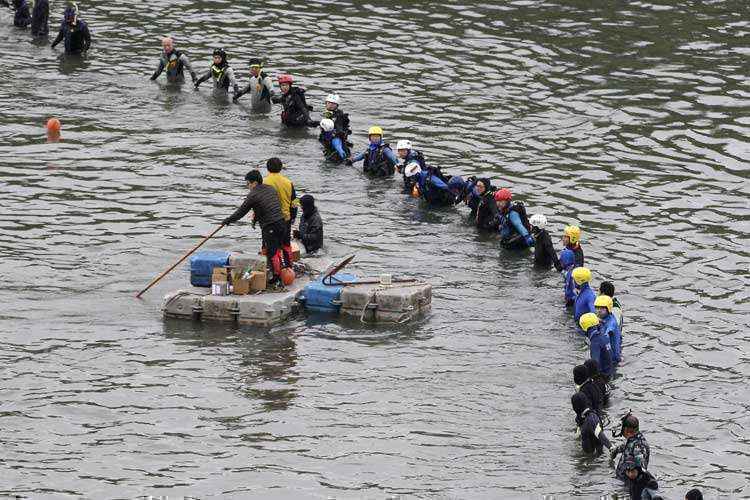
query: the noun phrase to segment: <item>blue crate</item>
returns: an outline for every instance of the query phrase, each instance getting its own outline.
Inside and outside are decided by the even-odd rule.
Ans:
[[[343,287],[342,285],[324,285],[320,279],[305,286],[301,299],[304,303],[306,309],[310,311],[338,313],[341,307],[340,297]],[[352,282],[358,279],[355,275],[341,273],[334,275],[333,284],[337,280],[345,282]]]
[[[212,272],[214,268],[228,266],[229,262],[230,252],[224,251],[201,251],[194,254],[190,257],[190,281],[191,285],[199,287],[211,287]]]

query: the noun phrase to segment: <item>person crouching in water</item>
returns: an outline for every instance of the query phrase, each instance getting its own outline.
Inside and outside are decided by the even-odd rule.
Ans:
[[[602,422],[598,413],[593,409],[588,397],[583,392],[577,392],[571,398],[571,403],[576,415],[577,433],[580,437],[583,451],[588,454],[601,455],[604,447],[610,450],[611,444],[604,431]]]
[[[302,211],[302,215],[300,218],[299,229],[293,231],[293,238],[301,241],[305,248],[306,254],[313,254],[323,246],[323,222],[315,203],[314,196],[307,194],[300,197],[300,203]]]
[[[174,48],[174,40],[170,37],[164,37],[162,40],[162,46],[163,50],[156,69],[150,78],[153,81],[157,79],[162,72],[166,71],[166,78],[169,83],[180,83],[184,82],[184,70],[187,69],[194,85],[196,83],[197,77],[191,66],[189,59],[185,54]]]
[[[64,12],[64,18],[57,36],[50,46],[53,48],[62,41],[64,40],[65,54],[81,54],[87,51],[91,45],[91,35],[87,24],[82,20],[78,18],[78,9],[77,4],[73,3],[68,6]]]
[[[336,131],[334,121],[329,118],[323,118],[320,123],[320,133],[318,139],[323,147],[325,159],[330,162],[338,164],[350,157],[351,153],[346,144],[341,138]]]
[[[638,460],[630,460],[625,463],[625,473],[628,480],[627,484],[631,500],[662,500],[663,497],[657,493],[659,487],[657,482],[653,475],[642,467]]]
[[[548,222],[546,216],[540,213],[531,216],[529,220],[531,227],[531,233],[535,241],[534,262],[534,267],[538,269],[549,269],[554,265],[555,269],[559,272],[563,269],[557,254],[554,249],[551,237],[549,233],[545,228]]]
[[[498,223],[502,246],[507,249],[518,249],[527,248],[533,246],[535,242],[530,233],[531,228],[524,205],[519,202],[511,204],[512,194],[510,190],[503,188],[494,193],[494,199],[496,203],[498,211]]]
[[[305,94],[305,89],[292,85],[294,81],[293,77],[287,74],[283,74],[278,77],[278,81],[281,95],[272,97],[272,103],[281,104],[283,108],[281,115],[281,122],[288,127],[314,127],[318,126],[318,122],[311,120],[309,113],[313,108],[306,103]]]
[[[383,131],[381,127],[377,126],[372,126],[368,131],[369,146],[367,150],[346,161],[347,166],[363,160],[363,172],[368,175],[376,177],[388,177],[393,175],[398,161],[392,150],[388,144],[383,142]]]
[[[404,174],[406,179],[414,179],[414,183],[411,196],[424,199],[430,206],[449,206],[455,204],[455,198],[448,185],[439,177],[430,170],[422,170],[417,162],[412,162],[404,167]]]
[[[250,92],[251,100],[251,110],[258,113],[269,113],[271,110],[271,102],[274,95],[272,78],[262,71],[262,61],[258,58],[253,58],[249,60],[250,68],[250,79],[248,85],[233,97],[233,102],[238,103],[239,98]]]
[[[277,192],[272,186],[263,184],[263,178],[258,170],[252,170],[246,174],[245,179],[249,193],[240,207],[231,215],[222,221],[222,225],[226,226],[238,221],[252,209],[254,213],[252,225],[253,229],[258,222],[261,226],[262,239],[267,258],[267,268],[270,272],[270,284],[275,286],[281,283],[280,276],[282,265],[282,254],[281,249],[284,236],[287,230]]]
[[[218,90],[223,92],[227,92],[231,85],[235,96],[239,91],[238,86],[233,69],[229,66],[226,52],[222,48],[218,48],[213,51],[212,60],[212,64],[207,72],[193,84],[196,90],[202,83],[212,78],[214,82],[214,90]]]

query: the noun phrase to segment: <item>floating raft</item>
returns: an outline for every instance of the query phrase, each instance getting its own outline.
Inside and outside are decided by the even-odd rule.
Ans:
[[[399,280],[386,284],[374,279],[361,279],[349,274],[333,274],[343,266],[331,267],[319,258],[306,258],[301,261],[308,271],[282,290],[257,292],[246,295],[212,295],[209,288],[192,286],[169,293],[164,298],[162,308],[164,317],[190,319],[198,321],[220,321],[266,327],[282,323],[303,309],[356,318],[367,324],[390,323],[400,324],[413,320],[431,309],[432,287],[429,283],[416,280]],[[229,266],[244,268],[254,265],[260,257],[233,253],[229,258]]]

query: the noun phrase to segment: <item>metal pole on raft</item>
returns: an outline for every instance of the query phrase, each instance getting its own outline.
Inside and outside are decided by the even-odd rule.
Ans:
[[[222,224],[210,234],[208,236],[204,237],[202,241],[185,254],[173,265],[149,283],[149,285],[137,294],[135,298],[140,298],[142,294],[149,290],[153,286],[180,264],[188,257],[198,249],[217,233],[225,226]]]

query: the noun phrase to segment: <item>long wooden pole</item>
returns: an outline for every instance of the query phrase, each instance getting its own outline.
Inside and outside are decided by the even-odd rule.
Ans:
[[[173,265],[156,278],[145,288],[136,295],[136,298],[140,298],[142,294],[149,290],[153,286],[180,264],[188,257],[197,250],[224,227],[224,225],[220,225],[220,226],[207,236],[199,243],[189,251],[185,254]]]

